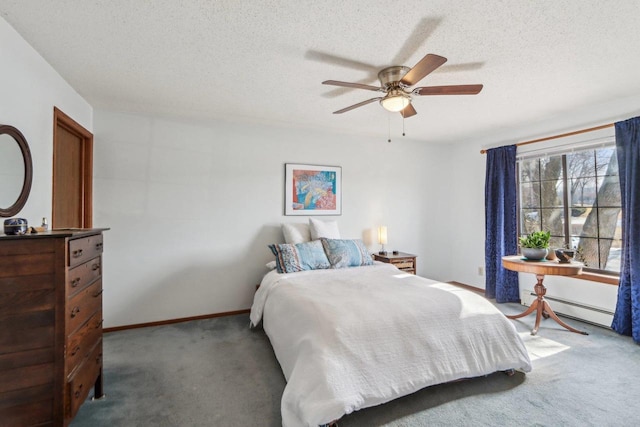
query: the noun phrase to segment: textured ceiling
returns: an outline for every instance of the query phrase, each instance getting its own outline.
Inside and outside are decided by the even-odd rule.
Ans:
[[[404,121],[408,137],[431,142],[479,140],[588,108],[596,108],[621,98],[640,96],[640,2],[633,0],[462,1],[442,0],[366,1],[326,0],[217,1],[195,0],[44,0],[16,1],[0,0],[0,13],[93,107],[201,119],[214,118],[375,135],[385,140],[390,127],[392,136],[402,133],[402,118],[373,103],[337,116],[334,111],[378,95],[374,92],[325,86],[320,83],[328,79],[377,85],[376,71],[391,64],[412,66],[428,52],[449,58],[447,63],[421,81],[418,86],[483,83],[485,89],[476,96],[425,96],[413,100],[418,115]]]

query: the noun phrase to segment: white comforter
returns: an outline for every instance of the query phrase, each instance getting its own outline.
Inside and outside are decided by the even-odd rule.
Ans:
[[[527,372],[531,370],[531,363],[524,345],[511,322],[483,297],[454,286],[403,273],[389,264],[376,263],[372,266],[333,270],[317,270],[289,274],[267,273],[255,295],[251,313],[252,326],[262,321],[264,329],[270,340],[287,382],[281,404],[283,427],[316,426],[328,423],[356,410],[386,402],[428,386],[458,379],[485,375],[499,370],[518,369]]]

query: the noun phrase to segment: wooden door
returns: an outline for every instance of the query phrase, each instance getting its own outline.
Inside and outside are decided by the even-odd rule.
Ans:
[[[51,221],[51,228],[92,228],[92,191],[93,135],[87,130],[54,106],[53,168],[52,216]]]

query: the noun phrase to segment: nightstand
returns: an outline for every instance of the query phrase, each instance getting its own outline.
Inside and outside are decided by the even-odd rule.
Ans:
[[[387,255],[381,255],[375,252],[373,255],[374,260],[392,264],[401,270],[411,274],[416,274],[416,255],[400,252],[397,254],[393,254],[392,252],[388,252]]]

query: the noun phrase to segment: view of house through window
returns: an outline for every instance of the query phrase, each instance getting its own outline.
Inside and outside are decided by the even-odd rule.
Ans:
[[[575,259],[584,263],[587,269],[611,273],[620,273],[621,241],[621,203],[617,160],[615,146],[606,146],[593,149],[586,149],[540,157],[529,157],[521,158],[518,163],[519,191],[519,218],[521,235],[526,235],[534,231],[542,230],[551,232],[551,248],[565,248],[576,249]]]

